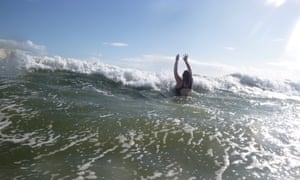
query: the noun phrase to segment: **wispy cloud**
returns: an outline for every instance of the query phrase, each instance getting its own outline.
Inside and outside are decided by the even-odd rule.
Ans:
[[[300,0],[263,0],[265,3],[265,5],[270,6],[272,6],[276,8],[282,7],[284,5],[289,3],[291,4],[298,5],[300,4]]]
[[[282,38],[275,38],[271,41],[274,42],[282,42],[286,39]]]
[[[300,68],[300,63],[299,61],[286,58],[286,59],[275,62],[270,62],[267,64],[273,66],[277,67],[284,68],[291,70],[298,70],[299,72]]]
[[[294,57],[300,58],[300,18],[296,23],[290,35],[288,43],[286,49],[286,54],[296,56]]]
[[[164,71],[169,68],[170,64],[172,65],[173,64],[173,60],[175,57],[156,54],[146,54],[139,57],[131,57],[122,59],[119,63],[120,64],[125,67],[143,70],[153,71],[157,72]]]
[[[283,67],[290,69],[300,70],[300,18],[296,23],[293,29],[287,42],[287,44],[284,55],[283,56],[280,61],[275,62],[271,62],[268,64],[276,66]]]
[[[47,53],[47,49],[46,46],[42,45],[40,45],[36,44],[29,40],[22,42],[16,41],[14,40],[0,39],[0,48],[4,49],[8,49],[15,50],[13,49],[26,51],[33,52],[39,54],[45,54]]]
[[[175,61],[175,54],[174,56],[170,56],[157,54],[146,54],[140,57],[124,58],[117,64],[123,67],[137,69],[141,70],[157,72],[161,72],[169,74],[169,73],[173,74],[173,68]],[[211,63],[203,62],[202,60],[194,59],[191,57],[189,57],[189,62],[192,67],[194,74],[200,74],[205,75],[220,76],[231,73],[237,71],[237,69],[229,65],[227,65],[219,63],[209,62]],[[178,67],[178,71],[179,73],[183,72],[186,68],[185,64],[184,64],[183,60],[180,60],[179,63]]]
[[[286,0],[265,0],[267,6],[268,5],[273,6],[277,8],[280,7],[286,3]]]
[[[103,44],[107,46],[120,47],[126,47],[129,45],[127,43],[121,42],[104,42]]]
[[[225,46],[224,49],[230,51],[235,51],[235,48],[230,46]]]

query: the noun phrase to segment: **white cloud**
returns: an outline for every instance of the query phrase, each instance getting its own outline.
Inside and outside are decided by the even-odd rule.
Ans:
[[[286,53],[289,55],[294,56],[300,59],[300,18],[296,23],[292,31],[291,30],[291,35],[290,35],[288,43],[286,49]]]
[[[284,60],[283,60],[276,62],[270,62],[267,64],[274,66],[287,69],[292,70],[300,70],[300,62],[296,60],[286,59]]]
[[[235,66],[222,63],[218,62],[208,62],[204,60],[196,59],[189,57],[189,62],[192,68],[193,74],[204,75],[215,77],[219,77],[233,73],[240,73],[249,74],[261,77],[268,78],[272,78],[281,79],[285,78],[289,79],[293,79],[296,77],[300,77],[300,69],[300,63],[296,61],[289,61],[271,62],[266,64],[262,64],[257,66]],[[118,61],[116,65],[123,67],[137,69],[143,71],[149,71],[166,74],[172,74],[175,60],[175,56],[168,56],[156,54],[147,54],[140,57],[128,58]],[[181,74],[186,68],[184,62],[180,59],[178,66],[178,73]]]
[[[295,24],[295,25],[292,30],[289,38],[287,44],[284,55],[279,59],[277,61],[269,62],[268,64],[277,68],[285,69],[289,71],[300,71],[300,18]]]
[[[234,51],[236,49],[233,47],[229,46],[225,46],[224,49],[230,51]]]
[[[267,5],[273,6],[277,8],[280,7],[286,3],[286,0],[265,0]]]
[[[286,75],[288,74],[290,78],[299,78],[300,76],[300,18],[295,24],[291,31],[289,38],[287,38],[287,43],[284,54],[279,58],[276,60],[271,61],[267,64],[269,65],[273,68],[278,70],[279,71],[284,72],[280,74],[282,75]]]
[[[238,66],[230,65],[218,62],[208,62],[207,60],[195,59],[189,56],[189,61],[194,75],[201,75],[215,77],[219,77],[230,74],[235,73],[249,74],[252,75],[266,78],[285,79],[283,78],[292,79],[295,77],[300,77],[300,64],[297,64],[297,62],[292,63],[283,61],[271,62],[266,64],[262,64],[255,66]],[[176,55],[170,56],[163,55],[157,54],[146,54],[139,57],[124,58],[118,61],[112,61],[108,59],[103,59],[101,58],[101,61],[106,63],[124,68],[136,69],[136,70],[153,72],[168,76],[173,77],[173,71],[175,60]],[[178,73],[180,74],[187,68],[181,58],[178,65]],[[94,59],[94,61],[100,60],[100,59]],[[299,70],[295,71],[297,67]],[[293,68],[295,69],[288,69]]]
[[[160,73],[173,74],[173,69],[175,61],[175,58],[176,54],[173,56],[169,56],[157,54],[146,54],[139,57],[125,58],[119,61],[118,61],[116,65],[127,68],[131,68],[140,70],[145,71],[150,71]],[[221,76],[235,72],[239,69],[232,66],[219,63],[210,62],[206,62],[189,57],[189,61],[192,68],[194,74],[197,74],[213,76]],[[181,58],[178,65],[178,72],[181,74],[186,68],[186,67],[184,63],[181,56]],[[107,63],[111,63],[111,61],[107,61]]]
[[[300,4],[300,0],[263,0],[267,6],[272,6],[276,8],[278,8],[284,5],[289,3],[294,4],[298,4],[298,5]]]
[[[271,41],[274,42],[282,42],[286,40],[283,38],[275,38]]]
[[[121,59],[119,63],[118,61],[118,65],[125,67],[137,69],[151,71],[157,72],[166,71],[169,67],[171,65],[174,63],[173,60],[175,57],[167,56],[156,54],[146,54],[139,57],[134,57]]]
[[[300,79],[300,62],[299,60],[291,59],[288,57],[284,57],[277,61],[273,61],[266,64],[269,65],[269,69],[268,67],[267,70],[271,70],[276,73],[274,73],[274,77],[277,77],[278,79],[282,78],[281,79],[285,78],[286,79],[295,80],[299,81]]]
[[[47,53],[47,49],[46,46],[42,45],[38,45],[33,43],[32,41],[28,40],[24,42],[15,41],[15,40],[0,39],[0,48],[5,49],[16,50],[20,50],[32,52],[38,54],[45,54]]]
[[[109,42],[111,43],[107,42],[104,42],[103,44],[108,46],[119,47],[125,47],[129,45],[127,43],[119,42]]]

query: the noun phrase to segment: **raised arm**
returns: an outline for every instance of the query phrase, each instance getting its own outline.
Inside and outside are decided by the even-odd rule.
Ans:
[[[179,75],[178,74],[178,68],[179,54],[177,54],[174,66],[174,76],[177,82],[181,80]]]
[[[190,66],[188,62],[188,55],[184,55],[184,58],[183,59],[191,76],[192,78],[192,71]]]

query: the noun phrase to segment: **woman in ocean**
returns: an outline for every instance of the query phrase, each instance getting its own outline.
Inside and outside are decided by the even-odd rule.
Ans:
[[[186,96],[191,95],[192,89],[192,87],[193,81],[191,68],[188,62],[188,55],[184,55],[183,59],[187,67],[187,70],[185,70],[182,76],[182,79],[178,74],[178,63],[180,56],[181,55],[177,54],[174,66],[174,75],[176,82],[175,90],[177,95]]]

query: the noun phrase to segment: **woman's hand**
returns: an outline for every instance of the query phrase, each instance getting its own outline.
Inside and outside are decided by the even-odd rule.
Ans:
[[[186,53],[183,58],[183,59],[186,63],[188,59],[188,55]]]

